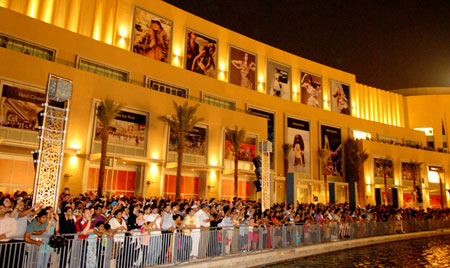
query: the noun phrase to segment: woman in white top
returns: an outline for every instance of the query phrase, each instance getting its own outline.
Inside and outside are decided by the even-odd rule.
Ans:
[[[121,260],[121,256],[124,254],[120,254],[121,248],[125,238],[125,233],[123,232],[127,231],[126,221],[122,218],[123,214],[123,209],[119,209],[114,212],[114,216],[109,222],[111,229],[113,233],[117,233],[114,236],[114,250],[112,258],[117,260],[117,266],[120,266]]]

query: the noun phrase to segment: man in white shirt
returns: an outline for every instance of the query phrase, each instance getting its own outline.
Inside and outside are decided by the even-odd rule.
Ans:
[[[15,246],[11,246],[1,245],[1,244],[6,243],[16,234],[17,230],[17,225],[15,219],[6,215],[11,212],[11,209],[6,207],[2,204],[0,206],[0,262],[3,262],[2,267],[13,267],[13,264],[16,260],[12,253],[15,251],[14,247],[20,244],[15,244]]]
[[[199,227],[201,231],[199,247],[198,252],[198,256],[201,258],[206,258],[206,254],[208,246],[210,235],[210,223],[209,206],[206,204],[202,204],[200,210],[195,213],[195,215],[197,218],[197,227]]]
[[[7,214],[11,212],[11,209],[7,208],[2,204],[0,207],[0,242],[8,242],[17,232],[17,224],[15,220],[7,215]]]

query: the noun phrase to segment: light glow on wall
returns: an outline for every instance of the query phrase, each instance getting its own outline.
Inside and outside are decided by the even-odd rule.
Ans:
[[[428,181],[432,183],[439,183],[439,176],[438,172],[429,170],[428,173]]]
[[[69,160],[69,163],[72,165],[77,165],[78,161],[78,159],[76,155],[72,155]]]
[[[151,176],[152,175],[156,175],[158,173],[158,169],[156,164],[154,163],[152,163],[150,169]]]
[[[414,128],[414,130],[420,131],[424,132],[426,136],[434,136],[434,133],[433,128],[429,127],[424,127],[426,128]]]
[[[94,25],[93,38],[96,40],[101,40],[102,25],[103,17],[102,9],[102,4],[100,3],[98,7],[97,11],[95,15]]]
[[[36,18],[37,16],[38,7],[39,1],[37,0],[30,0],[28,4],[27,15],[33,18]]]
[[[353,130],[353,137],[357,139],[364,139],[369,138],[370,140],[371,136],[372,138],[371,133],[363,132],[364,131]]]
[[[157,151],[153,151],[151,155],[151,158],[154,159],[159,159],[159,152]]]
[[[179,47],[175,47],[174,49],[173,64],[174,65],[178,67],[182,66],[181,65],[181,59],[180,61],[181,55],[181,51]]]
[[[54,2],[53,0],[48,0],[44,3],[43,8],[44,8],[43,13],[43,21],[47,23],[51,23],[52,21],[53,8]]]

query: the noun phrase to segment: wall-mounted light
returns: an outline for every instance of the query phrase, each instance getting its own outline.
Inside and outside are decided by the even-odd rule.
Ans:
[[[120,38],[118,42],[119,47],[123,48],[127,48],[127,43],[126,41],[128,32],[126,28],[120,28],[119,31],[119,36]]]
[[[219,79],[223,81],[227,80],[224,78],[226,77],[225,74],[225,65],[226,64],[222,63],[220,64],[219,65]]]
[[[328,100],[328,96],[326,95],[324,95],[323,99],[323,103],[324,109],[330,110],[330,101]]]
[[[264,92],[264,82],[263,84],[264,79],[263,75],[259,75],[258,80],[258,91],[260,92]]]
[[[178,66],[178,67],[181,66],[181,53],[180,48],[175,48],[174,50],[173,61],[173,65]]]
[[[69,148],[65,148],[65,150],[64,151],[69,154],[69,155],[74,156],[78,155],[80,152],[80,146],[77,144],[72,144]]]

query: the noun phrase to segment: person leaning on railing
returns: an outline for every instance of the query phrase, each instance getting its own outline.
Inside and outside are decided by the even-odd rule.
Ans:
[[[48,217],[47,212],[46,210],[41,210],[37,215],[35,219],[32,220],[30,224],[28,224],[26,231],[24,235],[24,241],[27,243],[36,245],[40,246],[42,242],[43,241],[32,239],[32,236],[38,236],[43,234],[44,233],[49,231],[51,227],[51,221],[48,221]]]

